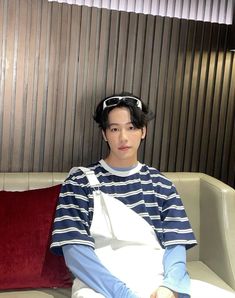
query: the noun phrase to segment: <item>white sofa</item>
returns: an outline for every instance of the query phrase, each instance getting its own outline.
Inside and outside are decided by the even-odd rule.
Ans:
[[[228,290],[235,293],[235,190],[222,182],[205,174],[199,173],[165,173],[174,183],[178,191],[181,196],[191,223],[199,244],[188,251],[188,270],[192,278],[202,280]],[[23,191],[23,190],[43,188],[62,183],[68,173],[0,173],[0,190]],[[71,293],[71,289],[35,289],[33,290],[9,291],[0,291],[0,297],[25,298],[63,298],[70,297]]]
[[[200,173],[165,173],[167,177],[171,179],[175,185],[182,199],[195,234],[198,241],[198,245],[188,251],[187,260],[188,270],[192,278],[208,282],[235,293],[235,190],[224,183],[208,175]]]

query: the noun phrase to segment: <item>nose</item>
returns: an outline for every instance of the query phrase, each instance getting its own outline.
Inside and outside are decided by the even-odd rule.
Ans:
[[[125,129],[122,129],[120,132],[120,137],[119,135],[120,138],[121,143],[122,142],[126,142],[128,138],[127,133]]]

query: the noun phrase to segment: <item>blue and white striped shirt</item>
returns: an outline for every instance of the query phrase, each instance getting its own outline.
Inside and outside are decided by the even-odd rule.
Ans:
[[[196,240],[192,230],[183,205],[181,200],[174,186],[170,180],[164,176],[156,169],[140,163],[134,168],[128,171],[117,171],[109,167],[103,159],[89,168],[94,171],[101,185],[99,189],[103,192],[111,195],[122,202],[146,220],[153,228],[162,247],[166,247],[172,245],[182,244],[189,248],[196,244]],[[81,244],[95,247],[94,240],[90,233],[90,228],[92,220],[94,207],[93,202],[93,190],[90,186],[86,176],[79,168],[66,179],[62,186],[56,211],[52,236],[51,248],[54,253],[62,255],[62,245],[71,244]]]

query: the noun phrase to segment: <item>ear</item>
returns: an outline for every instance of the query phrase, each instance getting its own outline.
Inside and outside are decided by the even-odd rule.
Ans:
[[[147,129],[145,125],[142,129],[142,134],[141,139],[145,139],[147,131]]]
[[[106,137],[105,132],[106,131],[102,130],[102,135],[105,142],[107,142],[107,138]]]

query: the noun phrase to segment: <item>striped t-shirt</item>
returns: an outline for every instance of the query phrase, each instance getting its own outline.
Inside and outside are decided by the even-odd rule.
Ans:
[[[134,168],[128,171],[118,171],[111,168],[106,164],[104,160],[101,160],[88,168],[94,171],[100,183],[100,190],[105,193],[112,195],[141,216],[153,227],[159,242],[163,248],[170,245],[182,244],[189,248],[193,246],[197,243],[181,200],[172,182],[156,169],[140,163]],[[80,169],[78,169],[68,177],[62,185],[55,216],[52,237],[51,250],[57,254],[62,254],[62,246],[68,244],[81,244],[95,247],[95,242],[90,232],[94,208],[93,199],[93,190],[90,186],[86,176]],[[120,221],[123,219],[120,213]]]

